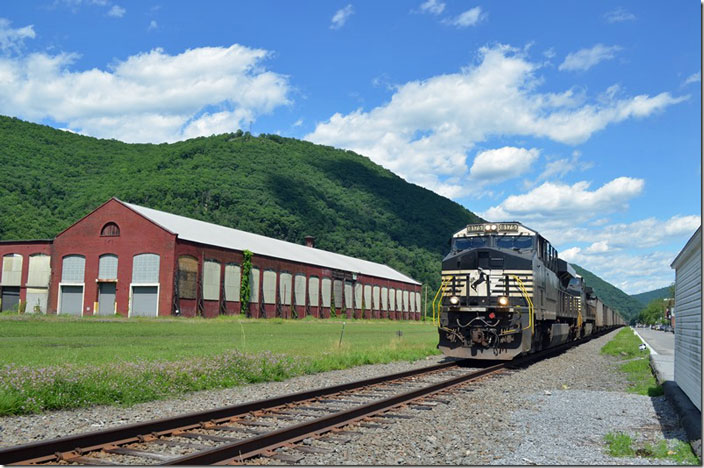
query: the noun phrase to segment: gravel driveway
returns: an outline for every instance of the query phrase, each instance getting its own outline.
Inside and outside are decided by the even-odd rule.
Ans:
[[[465,387],[468,391],[442,397],[447,403],[438,403],[431,411],[404,409],[397,414],[414,415],[413,419],[385,419],[378,422],[385,427],[350,429],[362,433],[353,435],[348,443],[328,442],[324,439],[307,441],[310,446],[331,449],[330,453],[305,455],[299,463],[309,465],[323,464],[380,465],[410,464],[417,465],[442,465],[610,464],[666,464],[662,459],[632,458],[612,458],[605,453],[604,435],[610,432],[625,432],[640,441],[656,442],[663,439],[686,439],[675,412],[664,397],[653,398],[626,393],[627,380],[616,369],[614,358],[599,354],[599,350],[617,332],[613,332],[546,361]],[[0,446],[7,446],[157,418],[229,405],[426,366],[442,361],[443,357],[436,356],[413,363],[403,362],[369,366],[294,378],[284,382],[251,385],[224,390],[198,392],[180,398],[136,405],[130,408],[102,407],[0,418]],[[282,453],[302,455],[299,451],[283,448]],[[285,463],[265,458],[256,463]]]

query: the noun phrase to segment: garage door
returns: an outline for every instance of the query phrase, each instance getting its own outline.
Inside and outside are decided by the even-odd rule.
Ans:
[[[71,286],[63,285],[61,288],[61,296],[60,313],[80,316],[82,311],[83,286]]]
[[[132,316],[136,316],[157,317],[158,292],[158,286],[132,286],[132,309],[130,315]]]
[[[2,294],[1,298],[2,300],[1,311],[7,311],[16,310],[18,306],[19,301],[19,297],[20,287],[6,287],[8,286],[0,288],[2,289]]]

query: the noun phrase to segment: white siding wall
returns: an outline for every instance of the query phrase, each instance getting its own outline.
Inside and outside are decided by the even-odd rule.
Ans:
[[[701,289],[701,231],[698,232],[686,247],[673,264],[676,270],[675,303],[675,360],[674,373],[675,381],[696,407],[701,411],[701,356],[702,346],[701,323],[702,318]]]

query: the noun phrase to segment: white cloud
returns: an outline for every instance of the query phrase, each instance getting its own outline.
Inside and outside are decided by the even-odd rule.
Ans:
[[[600,242],[595,242],[590,246],[587,248],[585,252],[590,253],[602,253],[606,252],[610,250],[610,248],[607,242],[603,241],[598,241]]]
[[[538,182],[545,180],[556,178],[564,178],[567,174],[576,170],[584,171],[592,167],[594,163],[578,161],[581,155],[580,151],[574,151],[571,158],[563,158],[547,162],[544,171],[535,180]]]
[[[410,181],[449,197],[462,196],[470,190],[465,180],[468,174],[467,154],[476,144],[494,136],[521,136],[544,137],[563,143],[572,144],[584,142],[594,133],[613,123],[636,117],[643,117],[687,98],[673,97],[668,93],[606,99],[587,104],[585,96],[572,90],[553,93],[540,93],[537,88],[543,81],[535,75],[540,65],[527,60],[523,54],[510,47],[500,45],[480,49],[480,63],[457,72],[397,85],[389,102],[367,111],[357,110],[345,115],[336,112],[328,121],[318,123],[314,131],[304,137],[314,142],[349,149],[366,156]]]
[[[156,29],[158,28],[158,24],[155,20],[151,20],[149,26],[148,24],[147,31],[157,30]]]
[[[335,30],[343,27],[349,18],[354,12],[353,5],[349,4],[336,12],[331,19],[331,23],[330,28]]]
[[[473,164],[470,169],[470,178],[495,182],[516,177],[528,171],[534,162],[538,159],[540,151],[534,148],[530,149],[511,147],[506,146],[502,148],[483,151],[476,156]]]
[[[688,78],[684,81],[683,86],[693,83],[700,82],[701,82],[701,72],[697,72],[687,77]]]
[[[118,5],[113,5],[111,9],[107,12],[108,16],[114,17],[121,18],[125,15],[126,11],[127,10],[123,8]]]
[[[605,19],[608,23],[614,23],[628,21],[632,21],[636,19],[635,15],[620,7],[603,14]]]
[[[476,25],[480,21],[486,17],[486,14],[482,14],[481,7],[478,6],[473,8],[462,13],[453,19],[449,20],[449,23],[455,26],[460,27],[467,27]]]
[[[427,0],[419,6],[420,12],[425,13],[429,13],[435,15],[439,15],[444,11],[446,4],[437,0]]]
[[[20,28],[11,28],[11,22],[4,18],[0,18],[0,50],[4,53],[14,52],[15,53],[19,53],[23,45],[25,39],[31,39],[36,37],[36,35],[32,25],[25,26]]]
[[[578,70],[587,70],[602,61],[615,58],[615,53],[622,49],[618,46],[606,46],[602,44],[596,44],[595,46],[589,49],[584,49],[568,54],[564,61],[557,69],[562,70],[573,71]]]
[[[520,195],[511,195],[500,204],[487,210],[481,216],[487,219],[499,221],[511,219],[531,221],[541,221],[546,220],[574,222],[591,218],[595,214],[626,208],[629,200],[641,193],[644,185],[644,180],[627,177],[619,177],[592,191],[589,190],[589,183],[584,181],[569,185],[558,183],[546,182],[527,193]]]
[[[233,131],[277,107],[288,103],[289,86],[286,77],[263,69],[262,61],[269,55],[266,50],[249,48],[236,44],[229,47],[206,47],[187,50],[181,54],[170,55],[159,49],[132,56],[111,66],[108,70],[94,69],[83,71],[71,71],[76,55],[62,54],[53,56],[41,53],[19,58],[0,58],[0,113],[35,121],[50,118],[78,132],[98,137],[114,138],[129,142],[158,142],[179,140],[188,137]]]

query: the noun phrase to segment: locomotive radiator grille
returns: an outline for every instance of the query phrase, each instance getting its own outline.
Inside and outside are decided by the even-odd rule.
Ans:
[[[519,270],[495,270],[482,273],[478,270],[459,270],[451,271],[447,270],[442,272],[443,296],[489,296],[494,297],[505,296],[507,291],[509,297],[523,297],[523,293],[513,276],[517,276],[521,280],[528,295],[533,296],[533,276],[531,271]]]

